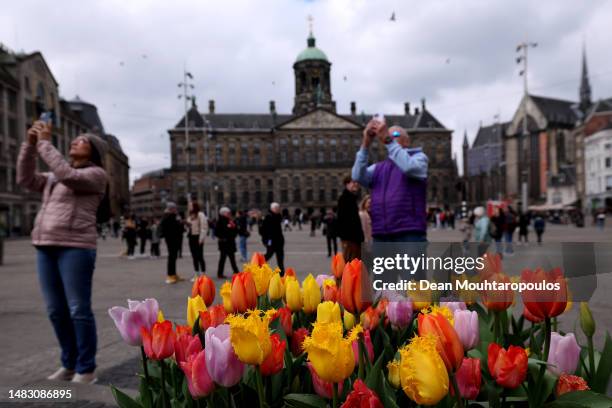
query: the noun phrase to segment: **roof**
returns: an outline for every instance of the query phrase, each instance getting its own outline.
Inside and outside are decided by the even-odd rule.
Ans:
[[[78,95],[72,100],[68,101],[68,104],[71,111],[79,116],[81,120],[87,124],[93,131],[96,131],[102,134],[104,133],[104,127],[97,111],[97,107],[93,104],[82,100]]]
[[[594,104],[593,105],[589,114],[594,113],[611,112],[612,110],[612,98],[607,98],[609,99],[602,99],[598,101]]]
[[[493,144],[497,144],[502,142],[502,137],[505,133],[506,129],[510,122],[506,122],[504,123],[498,123],[486,126],[481,126],[478,130],[476,137],[471,148]]]
[[[558,124],[569,125],[573,126],[578,118],[578,115],[576,111],[577,102],[552,98],[532,95],[530,97],[540,110],[548,122]]]
[[[316,41],[312,34],[307,38],[307,48],[302,51],[298,55],[296,59],[296,63],[306,60],[322,60],[328,62],[328,59],[326,55],[323,51],[316,47]]]

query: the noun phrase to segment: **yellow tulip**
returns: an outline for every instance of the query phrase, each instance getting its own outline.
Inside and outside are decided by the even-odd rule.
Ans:
[[[408,397],[418,404],[425,405],[435,405],[446,396],[449,391],[449,379],[446,367],[436,348],[436,338],[433,336],[417,337],[412,339],[409,345],[403,347],[400,351],[401,358],[399,371],[401,387]]]
[[[338,303],[333,302],[329,301],[326,301],[319,304],[317,308],[317,314],[316,321],[322,323],[341,322],[340,308]]]
[[[399,389],[401,385],[400,376],[400,363],[398,360],[394,360],[387,363],[388,374],[387,379],[391,386],[397,389]]]
[[[223,305],[225,310],[227,314],[233,313],[233,308],[231,300],[231,284],[229,281],[225,281],[221,287],[220,292],[223,301]]]
[[[285,302],[287,306],[292,312],[296,312],[302,309],[302,292],[299,283],[296,278],[291,276],[287,276],[285,283]]]
[[[260,365],[272,350],[272,346],[270,338],[269,322],[277,310],[271,309],[265,312],[258,310],[251,311],[244,315],[241,314],[231,315],[226,318],[226,323],[230,324],[230,341],[235,352],[239,360],[247,364]]]
[[[276,274],[280,274],[280,269],[273,271],[270,266],[266,263],[260,266],[253,263],[245,264],[245,271],[250,272],[252,276],[255,283],[257,294],[259,296],[264,295],[268,290],[271,278]]]
[[[349,312],[345,310],[344,311],[343,318],[344,322],[344,326],[345,330],[350,330],[355,326],[356,322],[355,316]]]
[[[424,314],[441,315],[454,327],[454,316],[453,312],[449,308],[445,306],[440,306],[434,305],[424,309],[421,309],[421,313]]]
[[[285,294],[285,284],[278,273],[273,275],[270,281],[268,291],[268,295],[271,300],[277,300],[283,298]]]
[[[323,380],[336,383],[341,382],[351,375],[355,367],[355,361],[352,346],[352,342],[358,339],[358,334],[362,332],[362,328],[358,325],[344,338],[342,323],[338,322],[325,323],[315,322],[313,326],[312,334],[304,339],[302,346],[304,351],[308,354],[308,358],[318,376]]]
[[[305,313],[308,314],[314,313],[321,301],[321,290],[312,274],[309,274],[303,282],[303,308]]]
[[[198,316],[200,311],[206,311],[206,306],[201,296],[197,295],[197,296],[193,298],[188,296],[187,309],[187,324],[192,328]]]

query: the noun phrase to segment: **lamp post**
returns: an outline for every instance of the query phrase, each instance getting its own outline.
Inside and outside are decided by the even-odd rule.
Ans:
[[[190,94],[194,87],[192,83],[193,79],[193,75],[184,68],[184,75],[183,82],[178,83],[178,87],[183,89],[183,93],[178,95],[178,98],[184,100],[184,120],[185,142],[186,165],[187,185],[187,202],[191,201],[191,187],[192,189],[191,180],[191,152],[188,117],[189,106],[189,102],[194,100],[194,96]]]

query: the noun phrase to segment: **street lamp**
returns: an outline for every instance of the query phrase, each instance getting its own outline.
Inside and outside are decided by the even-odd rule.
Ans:
[[[189,103],[190,101],[194,101],[194,96],[189,93],[193,90],[194,86],[191,81],[193,80],[193,75],[185,69],[183,81],[178,84],[178,87],[183,89],[183,93],[178,95],[178,98],[184,100],[184,110],[185,114],[184,119],[185,141],[186,164],[187,184],[187,202],[191,201],[191,151],[188,119]]]

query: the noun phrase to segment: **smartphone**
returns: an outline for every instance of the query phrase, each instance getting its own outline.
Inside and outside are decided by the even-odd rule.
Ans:
[[[44,111],[40,116],[39,120],[44,122],[46,124],[51,124],[53,121],[53,112],[49,111]]]
[[[377,113],[373,115],[372,120],[379,122],[380,124],[384,124],[385,123],[385,119],[383,114]],[[371,129],[368,133],[368,134],[372,139],[375,135],[375,131],[374,133]]]

